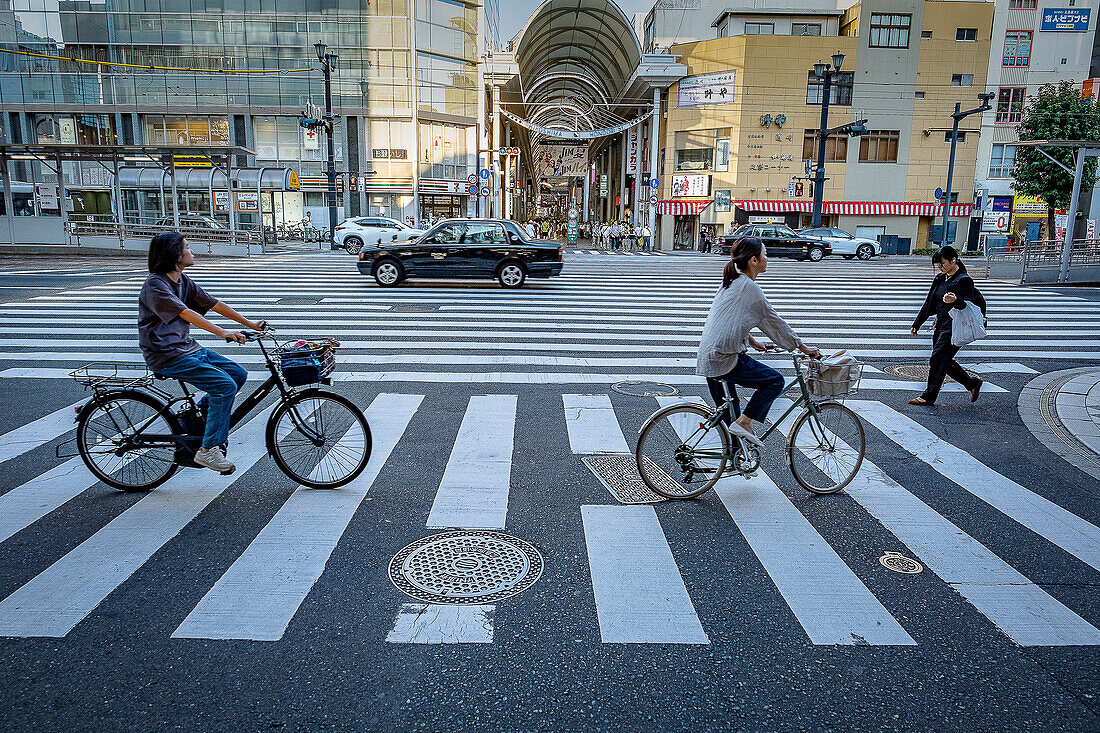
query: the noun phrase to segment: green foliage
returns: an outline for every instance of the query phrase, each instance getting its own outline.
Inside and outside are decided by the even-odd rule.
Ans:
[[[931,256],[935,254],[939,249],[939,247],[927,247],[923,248],[917,248],[911,251],[911,256]]]
[[[1063,81],[1056,84],[1044,85],[1025,107],[1018,130],[1019,140],[1083,140],[1100,142],[1100,111],[1095,100],[1083,97],[1079,88],[1069,81]],[[1051,209],[1068,207],[1072,194],[1073,176],[1054,164],[1033,147],[1017,147],[1014,173],[1016,193],[1043,198]],[[1075,165],[1075,151],[1068,148],[1044,148],[1045,152],[1061,162],[1072,171]],[[1082,190],[1091,190],[1097,180],[1097,159],[1091,158],[1085,162]]]

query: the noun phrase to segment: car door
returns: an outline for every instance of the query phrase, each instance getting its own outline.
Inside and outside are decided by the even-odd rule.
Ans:
[[[759,235],[766,249],[769,256],[782,257],[791,255],[790,254],[787,244],[779,237],[775,227],[766,226],[759,229]]]
[[[454,261],[460,259],[457,249],[461,244],[466,225],[459,223],[441,225],[429,236],[401,249],[411,253],[407,259],[406,268],[408,272],[431,277],[446,277],[453,276],[447,259]]]
[[[491,277],[495,274],[496,266],[507,254],[505,250],[508,244],[503,227],[499,223],[489,222],[472,222],[467,225],[461,252],[462,261],[459,267],[466,275],[480,277]]]
[[[830,229],[829,234],[830,242],[833,248],[833,254],[848,255],[854,255],[856,252],[856,245],[853,236],[843,230],[835,229]]]

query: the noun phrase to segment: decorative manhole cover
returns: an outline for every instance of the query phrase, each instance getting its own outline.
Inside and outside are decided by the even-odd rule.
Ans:
[[[922,572],[923,568],[921,564],[912,559],[895,552],[888,552],[879,558],[880,564],[887,569],[898,573],[907,574],[917,574]]]
[[[389,309],[391,312],[412,313],[421,313],[438,311],[438,306],[425,304],[402,304],[393,306]]]
[[[642,479],[637,470],[636,461],[632,454],[592,454],[581,459],[618,501],[625,504],[641,504],[658,502],[666,499],[651,491]],[[681,490],[669,476],[667,480],[669,493],[679,493]],[[655,475],[665,478],[667,474],[654,465],[650,473],[651,477]],[[642,456],[647,465],[651,463],[648,458]]]
[[[407,546],[394,556],[389,565],[389,578],[399,590],[421,601],[443,604],[478,604],[496,601],[524,591],[537,581],[543,569],[543,558],[531,544],[506,534],[490,531],[450,531],[424,538]]]
[[[610,386],[613,390],[626,395],[644,397],[669,396],[675,396],[679,394],[678,389],[672,385],[649,381],[621,381]]]
[[[280,299],[275,303],[279,305],[311,305],[320,304],[321,300],[321,297],[289,297]]]
[[[885,372],[894,376],[916,381],[926,382],[928,378],[929,368],[928,364],[898,364],[884,367]],[[977,373],[967,369],[967,373],[974,377],[978,377]],[[953,382],[954,380],[947,376],[946,381]]]

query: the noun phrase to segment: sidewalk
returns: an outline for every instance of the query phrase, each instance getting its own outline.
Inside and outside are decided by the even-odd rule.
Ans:
[[[1051,450],[1084,472],[1100,480],[1100,367],[1086,367],[1041,374],[1024,387],[1020,395],[1018,407],[1022,419],[1032,433]]]

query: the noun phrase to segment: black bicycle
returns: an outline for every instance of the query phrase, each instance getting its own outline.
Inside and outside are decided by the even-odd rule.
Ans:
[[[318,489],[341,487],[354,479],[365,469],[372,447],[370,428],[361,410],[350,399],[314,384],[330,384],[338,343],[333,340],[279,344],[270,330],[262,332],[245,331],[245,337],[259,345],[270,374],[232,413],[230,426],[236,426],[271,393],[276,391],[279,399],[266,424],[266,445],[278,468],[301,485]],[[129,376],[117,366],[89,365],[70,373],[74,379],[93,391],[93,397],[78,411],[76,439],[77,451],[92,473],[106,484],[123,491],[148,491],[166,482],[181,466],[200,468],[192,459],[200,446],[206,421],[196,394],[180,379],[183,396],[176,396],[155,384],[166,377],[153,373]]]

